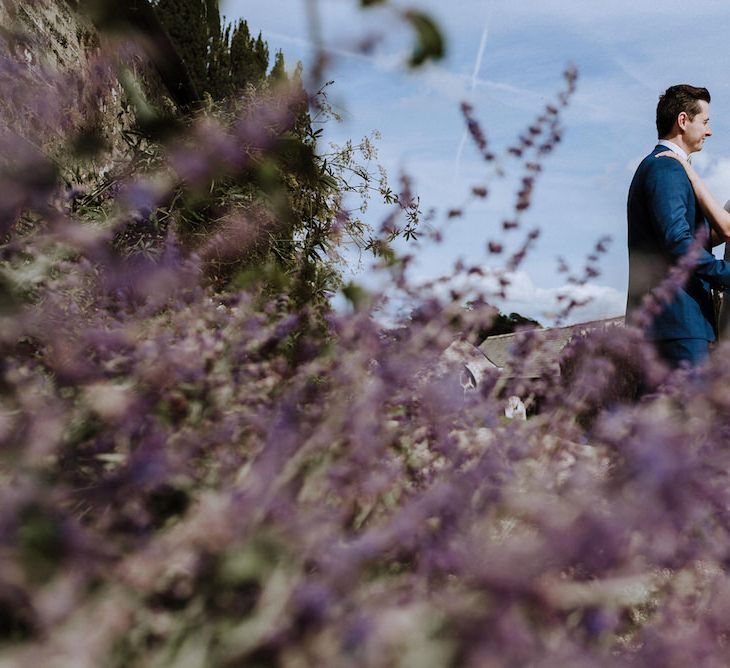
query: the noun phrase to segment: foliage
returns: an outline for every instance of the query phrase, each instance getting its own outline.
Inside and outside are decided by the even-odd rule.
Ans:
[[[201,96],[206,93],[216,100],[224,100],[241,93],[248,86],[258,87],[266,79],[269,66],[269,49],[261,34],[254,38],[245,20],[222,26],[218,0],[156,0],[155,10],[187,67],[196,89]],[[276,56],[270,79],[274,84],[286,80],[286,70],[281,53]]]
[[[65,169],[2,123],[0,315],[0,663],[9,666],[470,666],[503,665],[648,666],[725,665],[727,656],[730,499],[727,414],[730,367],[726,348],[695,375],[667,370],[631,327],[582,339],[569,351],[572,379],[484,376],[476,391],[462,391],[457,367],[444,367],[441,352],[452,342],[455,320],[466,335],[489,326],[493,310],[463,307],[463,302],[487,303],[496,296],[414,288],[404,278],[408,259],[391,254],[384,259],[391,294],[409,295],[418,306],[398,338],[386,336],[373,313],[385,297],[349,285],[353,312],[335,313],[306,304],[300,307],[258,282],[220,292],[205,279],[205,245],[192,252],[180,240],[185,212],[174,203],[246,170],[262,179],[288,156],[282,130],[299,119],[286,98],[264,96],[230,112],[228,120],[202,114],[162,150],[133,132],[134,158],[128,172],[89,190],[64,184]],[[473,108],[464,108],[469,130],[486,160],[525,178],[502,228],[507,239],[519,233],[544,161],[560,141],[560,116],[575,87],[575,71],[566,72],[566,88],[504,156],[493,155]],[[0,66],[20,79],[16,103],[38,113],[31,123],[71,132],[61,113],[78,89],[46,72],[36,87],[24,61],[7,55]],[[502,289],[528,254],[537,234],[527,229],[514,252],[496,267],[506,245],[492,238],[485,261],[502,271]],[[502,397],[528,388],[547,398],[539,415],[522,423],[505,420]],[[610,393],[620,377],[619,363],[630,362],[638,383],[652,392],[638,404],[615,401]],[[147,253],[133,252],[118,236],[139,220],[159,237]],[[393,212],[374,238],[384,243],[414,200],[405,178]],[[644,317],[682,283],[692,265],[687,260],[647,303]],[[539,354],[539,340],[525,331],[514,353],[517,366]],[[262,227],[283,225],[273,194]],[[240,219],[239,233],[259,237],[254,218]],[[484,267],[458,267],[453,278],[477,275]],[[491,183],[473,185],[471,197],[486,198]],[[439,243],[437,224],[421,243]]]
[[[328,81],[311,97],[303,88],[301,63],[289,76],[282,51],[276,52],[272,71],[267,75],[269,51],[260,34],[254,40],[245,21],[222,28],[217,3],[185,0],[187,14],[198,15],[197,30],[207,31],[206,48],[195,51],[197,42],[187,38],[188,26],[175,2],[159,2],[155,6],[174,40],[180,40],[180,50],[191,71],[205,71],[207,104],[197,117],[181,117],[195,129],[180,136],[172,118],[172,130],[150,122],[162,143],[144,143],[144,164],[164,168],[163,153],[172,149],[179,186],[164,202],[156,202],[156,221],[175,221],[182,243],[201,252],[210,278],[218,288],[261,281],[279,291],[287,290],[294,305],[315,304],[322,307],[340,282],[341,246],[345,241],[380,254],[388,252],[388,244],[401,234],[413,239],[419,220],[417,207],[408,207],[409,224],[402,230],[396,227],[385,242],[375,243],[370,230],[356,213],[363,212],[373,194],[390,203],[396,200],[382,168],[371,171],[378,154],[371,138],[324,151],[321,146],[327,123],[340,120],[327,101]],[[216,149],[227,154],[224,168],[192,182],[186,175],[197,166],[181,162],[200,159],[191,149],[190,137],[195,137],[199,146],[210,143],[210,132],[218,133]],[[265,148],[241,135],[241,119],[258,112],[275,113]],[[137,249],[138,233],[127,229],[119,240]],[[144,252],[153,252],[152,244],[145,242]],[[83,206],[97,205],[86,197]],[[137,141],[131,148],[136,153],[140,147]],[[161,235],[146,235],[151,242]]]
[[[185,64],[196,89],[201,93],[208,88],[208,54],[211,28],[215,25],[213,17],[208,15],[209,9],[213,9],[212,14],[217,14],[219,8],[209,6],[218,3],[209,3],[204,0],[159,0],[155,5],[155,9]]]
[[[541,324],[536,320],[514,312],[507,314],[497,311],[490,323],[489,327],[481,330],[476,333],[475,342],[480,343],[488,337],[513,333],[518,330],[529,328],[542,328]],[[471,303],[466,306],[471,309],[478,308],[484,308],[485,304]]]
[[[321,152],[317,146],[329,117],[324,89],[317,94],[323,101],[313,119],[306,111],[306,98],[297,78],[292,86],[262,91],[259,95],[212,105],[192,118],[174,119],[164,141],[152,141],[143,133],[127,132],[128,155],[115,170],[100,177],[96,186],[74,199],[73,208],[82,217],[113,218],[119,191],[138,179],[129,192],[138,209],[118,225],[115,244],[120,253],[156,256],[162,252],[161,243],[171,223],[185,249],[198,251],[210,282],[217,288],[248,285],[252,281],[275,285],[275,290],[288,290],[294,305],[323,305],[340,283],[340,268],[344,262],[338,250],[347,242],[366,248],[372,241],[371,231],[358,216],[373,194],[390,202],[394,198],[383,171],[373,172],[371,165],[378,155],[371,139]],[[266,123],[267,129],[263,135],[252,138],[246,123]],[[201,156],[209,156],[216,151],[220,160],[210,169],[201,164]],[[65,173],[70,185],[77,179],[77,173]],[[344,209],[345,196],[355,209]]]
[[[414,7],[399,8],[388,0],[360,0],[361,7],[367,8],[378,6],[388,9],[413,30],[416,39],[408,60],[408,65],[413,68],[417,68],[431,61],[438,61],[444,57],[446,50],[446,44],[445,39],[437,22],[429,14]]]

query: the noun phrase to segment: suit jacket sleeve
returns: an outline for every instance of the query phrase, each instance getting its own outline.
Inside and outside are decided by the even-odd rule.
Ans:
[[[647,174],[647,200],[658,235],[667,253],[676,260],[687,253],[694,241],[694,221],[690,221],[689,214],[690,200],[694,197],[691,185],[681,165],[671,158],[657,158]],[[702,249],[695,265],[695,274],[705,279],[714,287],[726,289],[730,288],[730,263],[715,258],[713,254],[706,249]]]

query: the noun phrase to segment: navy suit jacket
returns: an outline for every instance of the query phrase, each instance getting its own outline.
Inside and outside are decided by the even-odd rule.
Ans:
[[[655,158],[656,154],[668,149],[658,145],[638,166],[631,184],[628,199],[628,225],[629,281],[627,313],[638,306],[643,296],[661,282],[678,259],[688,252],[698,231],[704,227],[708,233],[708,240],[688,280],[671,301],[655,318],[646,335],[654,340],[697,338],[711,341],[716,339],[716,322],[711,287],[730,288],[730,263],[717,259],[712,255],[708,224],[701,211],[688,178],[681,164],[670,158]]]

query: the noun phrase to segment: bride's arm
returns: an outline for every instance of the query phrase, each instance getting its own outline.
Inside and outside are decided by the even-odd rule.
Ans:
[[[712,245],[718,245],[730,240],[730,213],[721,206],[713,196],[704,182],[687,160],[672,151],[668,150],[658,154],[657,157],[670,157],[680,162],[687,174],[698,201],[712,228]]]

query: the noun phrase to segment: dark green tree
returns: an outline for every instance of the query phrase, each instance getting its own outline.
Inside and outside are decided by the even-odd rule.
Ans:
[[[327,304],[327,296],[339,282],[337,243],[343,234],[365,247],[368,228],[355,216],[341,210],[345,193],[365,200],[375,191],[392,205],[393,197],[383,176],[371,174],[366,166],[374,156],[374,149],[366,138],[360,147],[347,146],[320,155],[318,141],[323,131],[321,124],[336,116],[327,102],[324,89],[318,92],[315,118],[310,115],[309,96],[303,87],[301,62],[290,75],[282,51],[277,51],[269,73],[269,48],[260,32],[254,37],[245,19],[233,24],[221,20],[217,0],[160,0],[156,6],[178,52],[195,76],[199,94],[209,93],[215,103],[207,110],[225,125],[236,120],[251,102],[249,95],[239,95],[251,85],[257,93],[257,100],[267,100],[274,107],[286,105],[294,121],[277,136],[266,156],[252,153],[249,165],[243,172],[218,177],[188,196],[183,183],[173,213],[183,240],[203,250],[212,281],[222,287],[255,278],[276,292],[285,286],[293,304]],[[220,253],[216,244],[208,245],[207,239],[220,234],[223,239],[230,231],[225,224],[230,213],[252,220],[262,232],[252,244],[238,244],[240,251]],[[190,42],[192,16],[195,20],[195,39]],[[366,165],[356,162],[362,157]]]
[[[269,49],[261,34],[254,39],[245,20],[241,20],[234,26],[228,24],[224,26],[221,19],[218,0],[158,0],[155,6],[158,16],[168,33],[176,49],[186,65],[192,82],[200,96],[207,92],[216,100],[223,100],[244,89],[249,84],[256,86],[264,80],[269,66]]]
[[[255,75],[258,81],[265,76],[269,63],[269,51],[268,46],[262,38],[260,31],[253,48],[253,57],[255,65]]]
[[[254,39],[245,20],[240,20],[233,30],[229,47],[230,59],[230,77],[233,91],[243,90],[247,84],[251,84],[255,86],[264,79],[268,66],[269,55],[268,46],[263,40],[260,32],[258,38]]]
[[[208,91],[214,99],[225,99],[234,93],[234,87],[231,76],[230,40],[231,27],[229,23],[223,30],[218,32],[212,39],[208,65]]]
[[[269,75],[269,80],[273,85],[279,84],[288,83],[289,79],[286,70],[285,61],[283,53],[280,50],[276,52],[273,66]]]
[[[208,17],[208,7],[214,8],[217,13],[217,3],[213,0],[158,0],[155,8],[161,21],[179,54],[185,63],[192,82],[199,95],[207,88],[210,25]]]
[[[208,35],[211,40],[220,36],[221,32],[221,20],[219,6],[219,0],[206,0],[206,15],[208,26]]]
[[[478,333],[476,339],[479,344],[488,337],[513,333],[519,328],[532,328],[539,329],[543,327],[539,322],[533,319],[514,312],[507,315],[498,311],[491,324],[490,327],[481,329]]]

